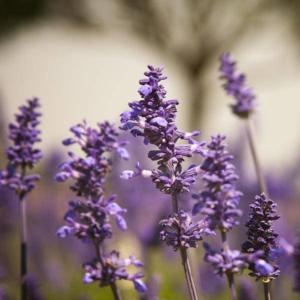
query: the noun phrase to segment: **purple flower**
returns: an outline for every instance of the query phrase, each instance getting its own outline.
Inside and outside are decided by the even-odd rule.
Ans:
[[[67,146],[75,143],[79,144],[86,157],[84,158],[77,157],[74,153],[70,152],[69,153],[71,160],[61,165],[59,173],[54,176],[57,181],[64,181],[71,177],[75,180],[75,184],[70,187],[79,196],[96,199],[100,198],[103,193],[103,185],[105,181],[105,176],[111,171],[112,163],[111,159],[106,157],[106,153],[115,152],[125,159],[129,157],[127,152],[123,147],[128,142],[117,142],[118,132],[115,130],[113,125],[108,122],[100,123],[98,125],[98,130],[91,128],[85,121],[83,123],[72,127],[71,130],[75,136],[74,138],[64,140],[63,144]]]
[[[83,283],[91,283],[99,280],[99,285],[102,287],[106,286],[118,280],[125,280],[132,281],[135,289],[139,292],[146,292],[147,288],[145,284],[139,279],[145,276],[141,273],[136,273],[131,275],[126,272],[126,267],[133,265],[142,268],[143,264],[136,260],[134,256],[132,256],[127,259],[119,259],[119,252],[115,251],[112,251],[109,256],[102,261],[95,259],[93,261],[89,262],[84,265],[86,272],[84,276]]]
[[[202,234],[210,235],[211,234],[216,234],[208,228],[208,224],[203,220],[193,224],[189,215],[182,210],[181,210],[172,217],[170,216],[166,219],[160,221],[160,225],[165,229],[160,232],[160,240],[165,241],[168,246],[173,246],[174,251],[177,251],[181,246],[187,248],[187,249],[191,247],[195,248],[198,246],[195,242],[202,240]]]
[[[111,172],[112,166],[112,161],[109,155],[112,152],[116,152],[119,156],[125,160],[129,158],[127,151],[122,147],[128,143],[124,141],[117,142],[116,138],[118,134],[111,123],[106,122],[98,124],[99,129],[91,129],[85,121],[83,123],[72,127],[71,130],[75,137],[64,140],[63,144],[67,146],[71,145],[75,143],[79,144],[85,156],[81,158],[70,152],[71,161],[63,163],[60,167],[60,172],[54,177],[58,181],[65,181],[72,178],[75,183],[70,187],[78,196],[82,196],[81,200],[69,202],[71,208],[66,214],[64,218],[68,225],[62,227],[57,231],[56,235],[63,238],[71,234],[71,233],[83,241],[90,241],[95,248],[97,256],[93,261],[85,264],[86,273],[83,279],[83,283],[90,283],[99,280],[101,286],[111,285],[114,291],[118,289],[113,283],[117,280],[122,279],[131,280],[136,290],[140,292],[147,291],[146,287],[140,279],[144,274],[138,273],[130,276],[124,268],[129,265],[134,265],[140,267],[144,265],[133,256],[123,260],[119,260],[119,253],[113,250],[107,258],[103,250],[103,242],[113,236],[112,227],[110,223],[110,217],[115,217],[118,228],[122,230],[126,230],[127,226],[126,222],[122,215],[127,209],[121,208],[115,201],[116,195],[112,195],[107,198],[104,194],[104,189],[105,177]]]
[[[226,148],[227,145],[224,142],[225,136],[217,135],[219,136],[212,136],[212,142],[207,146],[208,150],[204,161],[201,168],[203,172],[202,179],[205,183],[204,188],[198,195],[192,195],[199,201],[194,205],[193,214],[200,213],[206,215],[210,230],[220,229],[226,231],[239,224],[239,222],[235,220],[235,218],[242,215],[242,211],[236,208],[242,193],[236,190],[235,187],[234,182],[238,177],[235,173],[235,167],[229,162],[234,158],[229,153]]]
[[[257,105],[254,93],[253,95],[252,89],[246,86],[246,77],[244,74],[240,73],[236,70],[236,62],[232,61],[230,57],[230,53],[226,53],[221,55],[220,59],[221,65],[220,64],[221,79],[225,79],[225,83],[222,85],[227,92],[227,94],[232,96],[237,100],[236,104],[232,104],[231,106],[233,113],[241,117],[247,117],[251,113],[252,113]]]
[[[204,260],[211,263],[215,271],[213,272],[217,275],[222,276],[228,273],[235,274],[239,273],[250,265],[259,272],[265,277],[271,276],[274,270],[273,266],[272,266],[260,257],[264,256],[263,255],[263,251],[258,251],[253,254],[243,254],[237,250],[229,250],[225,252],[223,249],[219,252],[212,249],[207,243],[203,243],[206,252]]]
[[[276,204],[271,199],[267,199],[266,195],[263,192],[261,195],[255,197],[255,203],[250,205],[252,211],[249,215],[249,220],[244,224],[248,228],[247,233],[248,240],[242,244],[242,251],[245,253],[253,253],[259,250],[263,250],[263,254],[262,258],[267,262],[273,261],[277,258],[273,255],[273,251],[279,248],[279,245],[275,241],[278,235],[278,234],[274,232],[273,225],[273,221],[274,221],[280,218],[280,216],[276,214]],[[251,264],[249,268],[252,271],[249,276],[254,276],[258,280],[261,278],[267,277],[261,273],[259,268],[254,268]],[[274,267],[274,271],[269,275],[269,279],[273,279],[278,276],[279,276],[280,272],[279,267],[275,265]]]
[[[27,105],[21,106],[20,109],[21,113],[16,115],[16,123],[9,123],[9,139],[13,141],[13,146],[8,147],[6,151],[7,157],[9,161],[6,171],[0,169],[0,186],[6,186],[12,189],[17,193],[21,195],[24,195],[31,191],[35,186],[36,181],[40,179],[39,175],[32,174],[30,175],[25,175],[27,169],[32,169],[37,162],[42,158],[42,151],[34,147],[34,143],[41,141],[39,137],[40,131],[36,128],[40,123],[38,119],[41,115],[37,110],[40,106],[40,101],[36,98],[27,101]]]
[[[167,79],[162,73],[163,67],[155,68],[152,66],[148,66],[149,71],[143,73],[148,77],[139,81],[141,85],[139,92],[143,99],[129,103],[130,111],[125,111],[121,116],[122,130],[130,130],[133,136],[140,136],[144,137],[144,143],[155,145],[157,149],[149,151],[148,156],[151,160],[156,161],[159,165],[158,170],[153,170],[151,176],[153,181],[158,189],[167,194],[174,193],[180,193],[189,191],[190,185],[194,183],[194,178],[200,170],[199,167],[193,166],[189,167],[187,171],[182,172],[182,163],[186,157],[191,157],[195,154],[205,155],[205,152],[201,149],[205,143],[194,141],[191,137],[200,135],[198,131],[190,133],[178,130],[175,122],[178,102],[177,100],[164,100],[166,95],[166,91],[160,81]],[[123,172],[121,176],[125,179],[130,179],[139,175],[143,175],[140,169],[139,172],[127,171]],[[178,140],[185,140],[189,142],[184,145],[177,145]]]

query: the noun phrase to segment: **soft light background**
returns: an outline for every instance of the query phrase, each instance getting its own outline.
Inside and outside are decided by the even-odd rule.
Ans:
[[[162,14],[158,9],[166,10],[159,20],[164,20],[165,24],[152,24],[157,30],[161,29],[166,46],[155,42],[153,37],[146,30],[142,37],[136,33],[133,26],[152,26],[137,19],[137,25],[121,9],[126,3],[115,1],[79,1],[77,6],[73,2],[72,7],[78,8],[88,21],[88,25],[69,21],[63,16],[58,16],[56,11],[48,16],[24,24],[3,39],[0,45],[0,88],[3,112],[2,116],[8,121],[17,108],[27,98],[38,96],[43,104],[44,117],[42,127],[44,135],[42,147],[46,151],[60,145],[60,141],[68,135],[68,128],[84,118],[93,123],[106,119],[118,122],[118,116],[127,106],[128,102],[139,98],[137,91],[139,78],[141,78],[147,64],[165,65],[165,72],[170,78],[165,83],[170,98],[180,99],[178,122],[181,129],[200,129],[205,140],[213,133],[226,133],[231,141],[242,128],[241,123],[232,116],[228,108],[231,99],[227,97],[221,88],[218,78],[218,56],[225,51],[231,51],[240,69],[248,75],[248,82],[258,96],[259,106],[256,118],[258,137],[261,155],[267,167],[275,168],[291,163],[298,151],[299,143],[300,87],[299,82],[300,78],[299,57],[297,46],[298,41],[292,31],[292,21],[289,14],[274,8],[266,12],[256,4],[249,4],[242,8],[232,0],[226,5],[220,3],[211,10],[208,20],[202,20],[199,11],[198,30],[191,31],[190,18],[197,18],[197,12],[191,13],[188,6],[179,1],[150,2],[155,9],[154,14]],[[197,46],[200,56],[204,54],[200,50],[219,37],[220,42],[215,44],[204,66],[192,80],[196,82],[191,83],[184,64],[186,60],[177,60],[177,49],[186,55],[190,52],[197,57]],[[229,43],[225,35],[238,24],[243,27]],[[197,36],[205,24],[207,35],[197,40]],[[195,4],[196,9],[209,10],[208,3],[201,8]],[[195,113],[197,100],[201,105],[201,109]],[[198,118],[194,116],[192,122],[189,111],[193,111]],[[199,91],[193,86],[199,81]],[[285,153],[289,146],[289,155]],[[164,18],[168,18],[169,26]]]

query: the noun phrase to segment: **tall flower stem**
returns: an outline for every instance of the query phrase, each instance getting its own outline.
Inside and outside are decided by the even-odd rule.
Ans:
[[[246,128],[247,134],[250,147],[252,156],[254,163],[258,180],[258,182],[260,189],[261,193],[265,193],[268,198],[268,192],[267,188],[263,174],[262,169],[258,155],[253,126],[252,121],[250,116],[248,115],[246,119],[245,118]],[[264,294],[265,300],[271,300],[270,289],[270,282],[264,282],[263,284],[264,290]]]
[[[21,224],[20,232],[21,236],[20,255],[20,271],[21,291],[21,299],[23,300],[27,300],[27,246],[27,227],[26,208],[25,193],[21,191],[20,198],[20,217],[21,221],[20,226]],[[23,166],[21,175],[22,181],[25,176],[26,172],[26,168],[24,167]]]
[[[20,259],[20,269],[21,289],[21,299],[23,300],[27,300],[27,248],[27,233],[26,206],[25,195],[21,195],[20,198],[20,207],[21,227],[21,238]]]
[[[198,298],[194,282],[188,257],[187,252],[185,248],[181,246],[180,248],[180,252],[182,261],[182,263],[184,270],[187,284],[191,300],[198,300]],[[173,214],[178,213],[178,202],[177,193],[172,193],[172,198]]]
[[[226,274],[229,286],[230,292],[230,299],[232,300],[236,300],[237,298],[235,286],[234,277],[234,276],[230,269],[229,271],[226,272]],[[223,248],[226,254],[227,253],[229,252],[229,248],[226,231],[222,230],[220,230],[221,232],[221,236]]]
[[[245,117],[246,130],[248,139],[251,152],[251,153],[255,167],[256,173],[258,179],[258,183],[260,188],[261,193],[265,193],[268,198],[268,193],[265,181],[262,170],[261,164],[258,155],[254,132],[252,121],[250,116]]]
[[[101,245],[97,243],[95,246],[97,257],[103,269],[105,266],[104,260],[103,258],[102,249]],[[115,300],[120,300],[122,299],[119,291],[117,286],[115,282],[111,282],[110,285],[113,295]]]
[[[267,281],[266,283],[264,282],[263,281],[264,295],[265,300],[271,300],[270,289],[269,283]]]

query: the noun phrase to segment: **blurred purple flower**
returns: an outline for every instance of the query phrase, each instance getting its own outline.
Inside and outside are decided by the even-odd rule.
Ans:
[[[85,121],[83,123],[72,127],[71,130],[75,137],[64,140],[63,144],[67,146],[76,143],[80,145],[86,157],[82,158],[76,156],[70,152],[69,155],[72,160],[61,165],[60,172],[54,177],[58,181],[64,181],[71,177],[75,182],[70,188],[79,196],[83,197],[85,200],[73,201],[69,202],[71,208],[66,214],[64,218],[69,224],[60,228],[55,234],[63,238],[72,233],[78,238],[84,241],[90,241],[94,244],[97,256],[93,261],[85,264],[86,272],[83,281],[85,283],[90,283],[96,280],[100,280],[100,286],[111,285],[113,291],[117,294],[117,287],[113,284],[115,280],[124,279],[133,281],[135,289],[142,292],[147,288],[140,279],[143,275],[139,273],[129,276],[124,267],[129,265],[142,266],[142,262],[138,261],[132,256],[129,259],[120,261],[118,252],[113,251],[107,258],[103,252],[102,245],[105,240],[111,238],[113,233],[110,221],[110,216],[115,217],[117,225],[121,230],[127,230],[127,225],[125,219],[120,215],[127,211],[114,202],[116,195],[105,197],[103,185],[112,168],[112,159],[108,157],[108,153],[115,152],[124,159],[129,159],[127,151],[122,147],[128,143],[126,141],[117,142],[118,134],[113,125],[106,122],[98,124],[99,129],[91,129]]]
[[[232,104],[231,106],[233,113],[241,117],[246,117],[253,112],[257,105],[254,95],[251,88],[246,86],[246,77],[244,74],[240,73],[236,70],[236,62],[232,61],[229,53],[223,53],[220,58],[221,66],[220,64],[221,79],[225,79],[225,83],[222,85],[227,92],[227,94],[232,96],[237,100],[236,104]]]
[[[16,123],[9,123],[9,138],[13,143],[14,145],[7,148],[6,152],[9,163],[8,162],[6,171],[0,169],[0,186],[6,186],[14,190],[17,194],[24,195],[31,191],[35,186],[36,181],[40,180],[40,176],[35,174],[26,175],[26,169],[32,169],[37,162],[41,159],[42,155],[41,150],[34,148],[34,144],[40,141],[39,135],[40,131],[35,128],[41,123],[37,119],[42,115],[37,110],[40,106],[40,102],[36,97],[31,100],[28,100],[26,105],[20,107],[21,114],[16,114]]]
[[[238,274],[250,265],[254,267],[255,270],[265,277],[271,276],[274,270],[273,266],[266,262],[266,261],[260,258],[263,257],[263,251],[257,251],[253,254],[243,254],[237,250],[228,250],[226,253],[223,249],[218,252],[212,249],[207,243],[203,243],[206,252],[204,260],[211,263],[215,271],[216,275],[222,276],[227,273]]]
[[[112,251],[109,256],[104,259],[104,261],[100,261],[96,260],[89,262],[84,265],[86,272],[82,283],[91,283],[95,281],[99,281],[100,288],[106,286],[118,280],[128,280],[133,282],[135,289],[139,292],[146,292],[147,288],[145,284],[139,279],[145,276],[141,273],[136,273],[131,275],[127,273],[126,268],[131,265],[142,267],[143,265],[142,263],[136,260],[134,256],[132,256],[127,259],[119,259],[119,252],[115,251]]]

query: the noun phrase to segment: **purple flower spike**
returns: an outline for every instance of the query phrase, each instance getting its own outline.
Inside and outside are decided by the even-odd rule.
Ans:
[[[147,286],[139,279],[144,276],[142,273],[128,274],[125,268],[128,266],[133,264],[131,259],[119,259],[119,252],[113,250],[108,257],[101,263],[96,259],[92,261],[85,264],[85,268],[86,272],[84,276],[83,283],[91,283],[95,281],[99,281],[100,288],[106,286],[118,280],[125,280],[132,281],[136,290],[139,292],[143,292],[147,291]]]
[[[77,201],[71,201],[69,204],[71,208],[65,215],[64,220],[69,223],[68,226],[63,226],[57,231],[56,235],[64,238],[72,233],[76,237],[84,242],[91,241],[95,248],[97,258],[85,264],[86,272],[83,279],[83,283],[87,284],[96,281],[100,281],[100,287],[111,285],[114,293],[118,293],[117,286],[113,282],[123,279],[128,280],[133,282],[136,289],[140,292],[146,291],[146,286],[139,279],[144,276],[141,272],[133,275],[129,275],[126,270],[126,266],[133,265],[140,267],[144,265],[133,257],[123,260],[119,260],[119,253],[113,250],[107,257],[102,247],[105,240],[112,238],[113,233],[109,218],[114,217],[119,229],[126,230],[127,226],[126,222],[122,215],[127,210],[119,206],[115,201],[116,195],[105,197],[104,190],[105,176],[111,172],[112,165],[112,161],[109,154],[115,152],[123,159],[129,159],[128,153],[123,147],[128,143],[125,141],[116,141],[118,134],[113,125],[107,122],[97,124],[99,129],[93,129],[85,122],[72,127],[71,131],[75,136],[62,142],[66,147],[75,143],[79,144],[84,153],[84,157],[78,157],[70,151],[69,154],[71,160],[60,165],[60,172],[54,177],[58,181],[65,181],[72,178],[74,182],[70,188],[78,196],[82,198]],[[138,171],[143,172],[137,164]]]
[[[215,271],[213,272],[217,275],[222,276],[227,273],[238,274],[242,272],[246,267],[250,268],[251,267],[257,271],[257,272],[261,272],[261,276],[267,277],[271,276],[274,272],[274,267],[261,258],[263,255],[263,251],[257,251],[253,254],[243,254],[237,250],[228,250],[226,253],[222,248],[219,252],[212,249],[207,243],[203,243],[204,248],[206,252],[204,260],[211,263]],[[249,275],[252,276],[251,272]]]
[[[253,253],[262,249],[263,253],[262,257],[267,263],[277,258],[273,255],[273,251],[279,248],[279,245],[275,241],[278,235],[278,234],[274,232],[273,225],[273,221],[278,219],[281,217],[276,214],[276,204],[271,199],[267,199],[266,195],[263,192],[260,196],[256,196],[255,199],[256,200],[254,204],[250,205],[252,212],[249,216],[249,220],[244,224],[248,228],[247,235],[249,240],[242,244],[242,251],[245,253]],[[254,276],[258,280],[265,277],[264,274],[259,273],[260,268],[256,268],[251,264],[249,268],[252,271],[249,276]],[[269,275],[269,279],[273,279],[279,276],[280,272],[279,268],[276,264],[274,267],[274,271]]]
[[[225,79],[225,83],[222,85],[227,92],[227,94],[232,96],[237,100],[236,104],[231,105],[233,113],[241,117],[246,117],[253,112],[257,105],[255,98],[256,98],[252,91],[252,89],[246,86],[246,77],[244,74],[240,73],[236,70],[236,62],[232,61],[229,52],[221,55],[220,59],[221,65],[220,64],[221,79]]]
[[[158,189],[167,194],[188,192],[192,183],[196,182],[194,178],[200,170],[199,167],[182,172],[182,163],[186,157],[191,157],[195,154],[206,155],[202,148],[205,143],[193,140],[192,137],[200,135],[198,131],[189,133],[179,130],[176,125],[176,106],[180,103],[176,100],[165,100],[166,95],[166,91],[160,81],[167,79],[162,73],[163,67],[155,68],[150,65],[148,67],[149,71],[143,73],[148,77],[139,81],[141,85],[139,92],[143,99],[129,103],[130,110],[121,114],[121,123],[123,123],[120,129],[125,130],[130,130],[133,136],[140,136],[144,137],[144,143],[155,145],[157,149],[149,151],[148,156],[150,159],[157,162],[159,166],[157,170],[153,170],[150,176]],[[125,171],[120,176],[125,179],[130,179],[140,175],[146,177],[151,173],[147,172],[139,172]],[[175,145],[181,139],[189,142],[185,145]]]
[[[212,136],[212,142],[207,146],[208,150],[204,161],[201,167],[203,173],[202,178],[205,183],[204,189],[199,194],[192,196],[199,201],[194,206],[193,211],[194,215],[198,212],[207,216],[210,230],[220,229],[226,231],[239,224],[236,218],[242,215],[242,211],[237,208],[242,193],[235,189],[234,181],[236,181],[238,177],[234,172],[235,168],[230,162],[233,158],[226,149],[227,146],[224,142],[225,136],[217,135],[219,136]]]
[[[40,101],[36,98],[27,101],[27,105],[22,106],[19,108],[21,113],[15,115],[16,123],[9,123],[9,138],[13,143],[14,145],[7,148],[6,152],[9,162],[7,165],[7,171],[0,170],[0,186],[6,186],[13,190],[20,195],[24,195],[30,192],[35,186],[35,182],[40,179],[39,175],[24,175],[26,169],[32,169],[37,162],[42,158],[42,154],[41,150],[34,148],[34,143],[42,141],[39,137],[40,133],[36,128],[40,123],[38,119],[41,115],[37,110],[40,106]]]
[[[179,214],[174,214],[174,217],[169,216],[167,219],[160,221],[160,225],[165,229],[160,232],[160,240],[165,241],[168,246],[173,246],[174,251],[176,251],[182,246],[188,249],[191,247],[195,248],[199,246],[195,242],[203,239],[202,236],[204,234],[216,234],[208,228],[208,224],[203,220],[193,224],[189,215],[182,210],[177,213]]]

